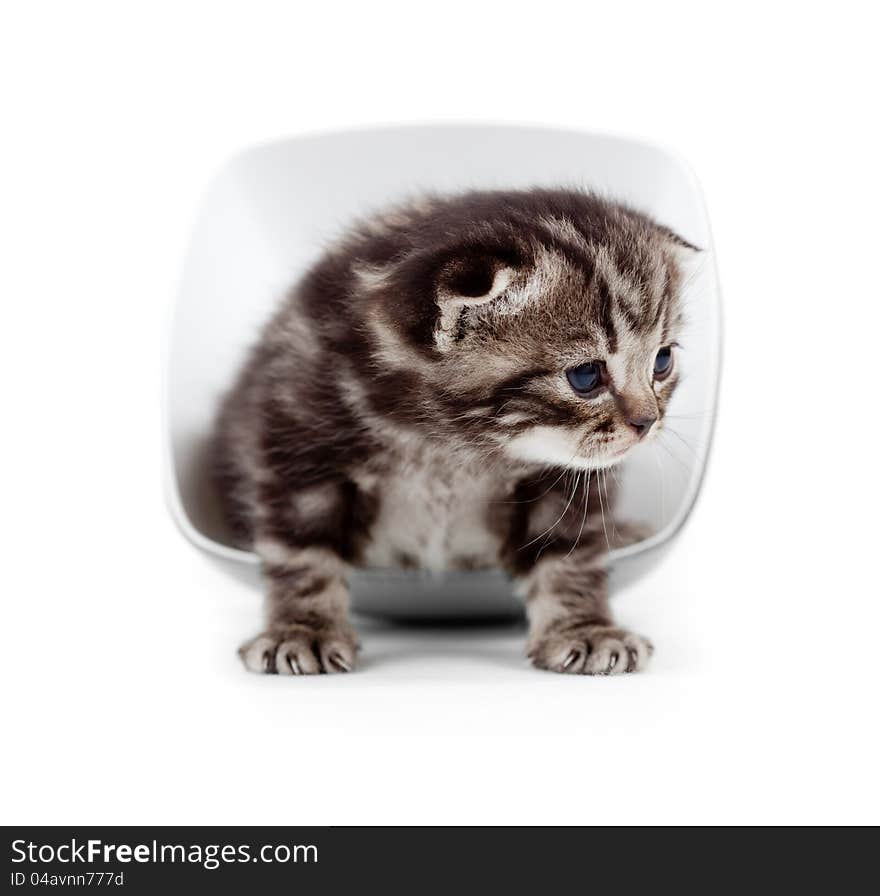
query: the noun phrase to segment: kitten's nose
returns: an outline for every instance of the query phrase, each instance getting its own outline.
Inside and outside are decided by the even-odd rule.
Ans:
[[[634,430],[636,434],[640,439],[647,435],[653,425],[658,420],[656,416],[645,415],[630,418],[626,421]]]

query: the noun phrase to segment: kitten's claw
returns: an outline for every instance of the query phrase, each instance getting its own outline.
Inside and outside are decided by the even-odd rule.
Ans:
[[[329,664],[340,671],[347,672],[351,671],[351,667],[339,653],[334,652],[329,655]]]
[[[552,629],[533,639],[529,652],[530,659],[537,668],[571,674],[608,675],[639,671],[645,668],[654,648],[647,639],[623,629],[592,624],[581,626],[566,625],[562,631]]]
[[[346,626],[323,629],[314,629],[308,626],[301,625],[279,630],[273,630],[260,635],[243,645],[238,652],[247,670],[263,674],[300,675],[349,672],[354,668],[357,642],[353,631]]]
[[[572,664],[578,660],[580,656],[580,652],[577,650],[572,650],[563,664],[563,669],[567,670]]]

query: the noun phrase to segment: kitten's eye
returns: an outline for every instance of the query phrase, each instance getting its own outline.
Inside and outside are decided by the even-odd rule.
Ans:
[[[594,391],[602,383],[601,367],[598,362],[590,362],[568,370],[567,373],[567,378],[574,391],[580,394],[587,394]]]
[[[654,364],[654,377],[657,379],[663,379],[671,372],[673,359],[671,347],[667,346],[660,349],[656,356]]]

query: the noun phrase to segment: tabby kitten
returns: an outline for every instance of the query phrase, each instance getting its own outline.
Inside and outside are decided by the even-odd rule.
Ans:
[[[356,661],[357,639],[348,619],[347,573],[352,565],[440,570],[503,567],[525,594],[530,629],[528,655],[538,668],[568,673],[607,674],[641,670],[653,650],[648,640],[614,625],[608,605],[606,571],[609,542],[603,522],[610,496],[592,472],[619,463],[633,446],[656,435],[677,380],[676,337],[681,325],[682,258],[694,248],[646,215],[576,190],[529,190],[427,198],[386,212],[354,228],[307,273],[266,328],[219,416],[216,443],[216,478],[239,541],[259,554],[268,592],[265,630],[241,648],[242,661],[253,671],[283,674],[350,672]]]

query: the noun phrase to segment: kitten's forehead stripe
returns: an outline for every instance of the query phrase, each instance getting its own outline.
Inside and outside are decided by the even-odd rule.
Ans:
[[[618,339],[617,330],[614,320],[616,310],[610,290],[606,281],[600,276],[596,276],[596,285],[598,296],[598,322],[604,333],[608,352],[614,354],[618,348]]]

